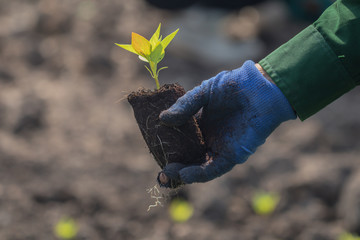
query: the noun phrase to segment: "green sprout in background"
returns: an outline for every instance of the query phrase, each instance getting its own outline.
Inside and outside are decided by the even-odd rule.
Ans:
[[[193,214],[194,210],[192,206],[189,202],[184,199],[180,198],[176,198],[170,203],[169,210],[170,216],[173,221],[176,222],[180,223],[185,222],[191,218]]]
[[[260,191],[255,193],[252,199],[252,207],[254,211],[256,214],[266,216],[264,215],[269,215],[274,212],[277,206],[280,199],[279,195],[275,193],[262,191]]]
[[[78,233],[78,227],[74,219],[70,218],[66,218],[64,217],[58,221],[54,228],[54,232],[56,236],[60,239],[65,240],[71,240],[75,239]]]
[[[346,232],[342,233],[338,238],[338,240],[360,240],[360,237],[358,235],[354,235],[350,233]]]
[[[164,69],[168,67],[163,67],[158,69],[157,65],[164,57],[165,53],[165,49],[173,39],[177,33],[179,29],[178,29],[163,39],[160,33],[161,24],[159,24],[158,28],[150,39],[148,40],[142,36],[136,33],[132,32],[131,40],[131,44],[120,44],[116,43],[116,45],[126,50],[138,55],[142,61],[148,62],[150,69],[146,66],[144,67],[149,71],[151,75],[155,80],[156,84],[156,88],[159,90],[160,86],[158,78],[159,72]]]

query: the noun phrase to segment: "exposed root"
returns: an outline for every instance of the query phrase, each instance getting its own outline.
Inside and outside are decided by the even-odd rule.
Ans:
[[[166,162],[166,166],[168,163],[168,156],[167,156],[163,147],[163,144],[159,136],[157,134],[157,137],[159,141],[163,154]]]
[[[148,212],[153,208],[160,206],[162,207],[164,206],[162,202],[160,202],[164,200],[164,198],[163,193],[162,195],[160,191],[157,186],[156,184],[155,186],[146,190],[149,195],[150,193],[150,197],[155,200],[154,204],[150,205],[147,210]]]
[[[153,204],[149,205],[147,211],[148,212],[153,208],[160,207],[164,207],[164,204],[169,202],[173,197],[174,196],[178,196],[182,188],[183,190],[184,185],[180,185],[176,188],[168,189],[159,189],[158,185],[156,183],[154,186],[146,190],[146,191],[150,196],[151,199],[155,199],[153,200]]]
[[[173,129],[180,133],[182,135],[186,137],[187,139],[195,144],[197,144],[197,143],[192,137],[187,135],[182,131],[178,128],[177,127],[173,127]]]
[[[148,123],[151,116],[152,115],[149,115],[146,120],[146,121],[145,125],[147,130],[149,130],[149,128]]]
[[[123,91],[121,92],[125,94],[125,95],[119,99],[115,101],[116,104],[122,102],[124,100],[126,100],[131,93],[130,93],[127,91]]]
[[[150,105],[156,109],[160,108],[159,107],[150,102],[149,103]]]

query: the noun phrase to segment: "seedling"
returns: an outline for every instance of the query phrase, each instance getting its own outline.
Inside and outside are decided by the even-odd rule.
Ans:
[[[148,40],[142,36],[136,33],[132,32],[131,39],[131,44],[120,44],[116,43],[116,45],[139,56],[140,59],[148,63],[149,67],[145,65],[146,68],[154,79],[156,83],[156,89],[160,90],[160,86],[158,78],[159,72],[168,67],[163,67],[158,70],[158,63],[164,58],[165,54],[165,49],[173,39],[177,33],[179,29],[170,34],[163,39],[160,34],[161,22],[157,29],[150,39]]]
[[[268,192],[262,191],[256,192],[252,199],[252,205],[253,209],[256,214],[266,216],[264,215],[269,215],[274,212],[280,199],[279,195],[275,193]]]
[[[55,226],[54,231],[55,235],[60,239],[65,240],[71,240],[76,238],[78,231],[78,227],[75,221],[71,218],[62,218]]]
[[[338,240],[360,240],[360,237],[357,235],[356,235],[346,232],[342,233],[338,238]]]
[[[133,108],[135,118],[144,139],[154,159],[162,170],[167,165],[171,163],[180,163],[184,165],[201,165],[206,161],[205,154],[206,150],[200,129],[194,116],[185,124],[176,128],[167,126],[162,123],[159,118],[160,113],[167,109],[177,101],[177,99],[185,94],[184,88],[178,84],[165,84],[160,87],[158,72],[167,67],[158,68],[158,64],[165,57],[165,50],[177,33],[179,28],[164,38],[160,35],[161,23],[158,28],[149,40],[138,34],[133,32],[131,36],[131,44],[116,44],[116,45],[139,56],[139,58],[149,64],[145,66],[155,80],[156,85],[156,89],[152,90],[148,89],[140,89],[129,94],[126,98]],[[161,187],[177,188],[183,184],[179,179],[172,179],[161,172],[158,181]],[[150,206],[150,208],[161,205],[161,196],[154,194],[155,204]]]
[[[193,214],[194,209],[188,201],[178,198],[180,199],[174,199],[171,203],[169,207],[169,212],[172,220],[176,222],[185,222],[191,218]]]

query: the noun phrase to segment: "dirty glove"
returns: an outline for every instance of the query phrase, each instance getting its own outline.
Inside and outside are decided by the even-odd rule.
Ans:
[[[282,122],[296,118],[294,111],[285,97],[278,87],[263,77],[252,61],[246,61],[243,66],[235,70],[222,72],[209,80],[203,81],[201,85],[196,87],[177,100],[175,104],[160,114],[160,119],[164,124],[172,126],[182,125],[193,115],[197,114],[201,115],[199,119],[200,126],[207,149],[207,162],[200,166],[192,166],[175,163],[168,164],[162,171],[171,178],[176,178],[186,184],[209,181],[229,171],[237,164],[245,162],[251,154],[255,152],[258,146],[262,145],[266,139]]]

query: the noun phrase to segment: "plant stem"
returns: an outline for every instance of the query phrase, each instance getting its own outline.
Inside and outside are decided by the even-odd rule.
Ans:
[[[159,80],[158,79],[157,68],[157,64],[154,62],[150,61],[149,63],[151,71],[152,71],[152,75],[155,80],[156,84],[156,89],[159,90],[160,88]]]
[[[154,77],[156,84],[156,89],[159,90],[160,88],[159,79],[158,81],[158,77],[159,76],[155,75],[155,79]]]

